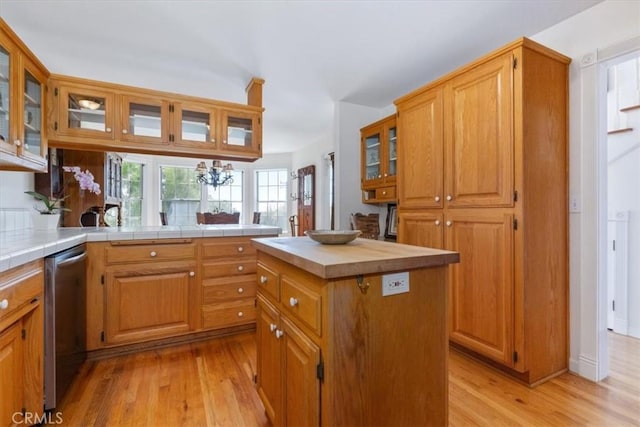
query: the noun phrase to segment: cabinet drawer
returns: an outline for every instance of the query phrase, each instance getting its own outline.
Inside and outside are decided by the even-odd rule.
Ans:
[[[255,302],[254,298],[245,298],[224,303],[220,303],[213,305],[204,305],[202,308],[203,324],[203,328],[207,329],[224,327],[255,322],[256,314]]]
[[[153,245],[112,246],[105,247],[106,259],[107,264],[122,263],[147,262],[163,261],[187,259],[196,259],[196,249],[194,244],[155,244]]]
[[[319,335],[321,335],[321,303],[322,297],[314,291],[303,285],[297,283],[289,277],[283,276],[281,279],[281,291],[282,305],[290,312]]]
[[[265,291],[278,301],[280,300],[280,294],[279,277],[278,273],[266,267],[265,265],[258,263],[257,268],[257,283],[258,289],[261,289]]]
[[[256,255],[256,249],[251,244],[249,238],[233,238],[235,239],[226,240],[220,239],[220,242],[208,242],[202,244],[202,252],[204,258],[221,257],[234,257],[240,255]]]
[[[243,257],[245,258],[240,258],[236,261],[214,261],[204,262],[202,266],[204,278],[221,277],[226,276],[251,274],[256,272],[256,262],[255,258],[249,257]]]
[[[31,302],[35,298],[42,295],[43,291],[44,276],[42,265],[33,264],[29,264],[29,268],[20,267],[16,270],[14,275],[12,271],[3,274],[7,274],[8,280],[4,280],[0,284],[0,302],[2,302],[2,306],[6,305],[6,307],[0,309],[0,319],[4,319],[20,307]]]
[[[396,199],[396,187],[394,186],[391,186],[387,187],[383,187],[376,189],[376,193],[375,198],[378,200],[387,200]]]
[[[207,279],[203,281],[203,305],[214,304],[240,298],[253,298],[256,294],[256,281],[254,275],[239,276],[226,278],[212,279]]]

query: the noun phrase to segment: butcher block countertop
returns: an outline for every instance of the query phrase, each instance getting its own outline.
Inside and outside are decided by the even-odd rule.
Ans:
[[[349,243],[340,245],[326,245],[318,243],[305,236],[303,237],[257,238],[251,240],[257,249],[302,269],[321,278],[328,279],[361,275],[382,273],[428,267],[436,267],[459,262],[459,254],[455,252],[389,242],[358,238]]]

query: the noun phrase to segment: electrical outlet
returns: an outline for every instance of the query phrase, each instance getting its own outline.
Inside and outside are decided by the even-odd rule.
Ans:
[[[400,273],[388,274],[382,276],[382,295],[386,296],[409,292],[409,272],[402,272]]]

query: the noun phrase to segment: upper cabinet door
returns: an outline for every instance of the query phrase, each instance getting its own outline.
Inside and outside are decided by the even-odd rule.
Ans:
[[[443,97],[442,88],[438,87],[398,105],[398,120],[399,136],[401,143],[398,147],[399,156],[398,173],[398,180],[399,202],[401,208],[441,208],[443,196]]]
[[[170,105],[169,101],[158,98],[123,95],[120,99],[120,103],[122,115],[121,120],[120,139],[124,141],[136,142],[148,144],[168,144],[170,139]]]
[[[54,124],[54,131],[59,134],[80,137],[106,139],[114,139],[115,97],[113,92],[90,87],[61,85],[58,89],[57,97],[59,116],[59,121]]]
[[[220,148],[223,152],[236,153],[261,153],[261,115],[257,112],[240,111],[230,110],[223,110],[221,117],[221,135],[222,139]]]
[[[12,143],[16,136],[11,132],[15,131],[12,127],[11,114],[13,98],[12,90],[11,71],[15,56],[11,50],[11,46],[4,38],[0,32],[0,151],[17,156],[17,146]]]
[[[47,149],[45,116],[43,107],[45,98],[45,84],[47,76],[23,58],[22,85],[23,105],[22,114],[18,117],[23,119],[23,124],[20,134],[20,139],[22,143],[20,147],[20,155],[35,164],[41,164],[40,169],[46,169],[47,165]]]
[[[174,128],[175,132],[174,140],[176,145],[208,150],[215,150],[219,145],[219,112],[217,108],[210,106],[193,103],[176,103],[174,106]]]
[[[382,150],[384,134],[383,133],[383,126],[380,125],[362,132],[362,145],[361,149],[362,167],[362,188],[374,188],[383,182],[382,159],[383,154]]]
[[[386,154],[385,183],[394,183],[397,172],[397,128],[394,120],[392,124],[386,129],[387,150]]]
[[[514,168],[513,103],[512,82],[513,78],[512,53],[510,52],[475,68],[451,80],[445,87],[445,103],[448,107],[445,113],[445,150],[446,176],[445,183],[447,207],[489,206],[498,207],[513,207]]]

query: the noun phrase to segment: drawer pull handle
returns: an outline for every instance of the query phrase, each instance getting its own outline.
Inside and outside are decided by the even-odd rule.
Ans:
[[[387,193],[388,192],[384,191],[383,190],[382,195],[386,195]]]
[[[280,339],[284,334],[285,333],[281,330],[276,330],[275,333],[276,338]]]
[[[4,310],[8,308],[9,304],[8,300],[6,299],[2,299],[4,300],[0,301],[0,309]]]
[[[238,313],[238,317],[243,317],[244,315],[245,314],[241,311],[239,312]]]
[[[296,298],[292,297],[291,297],[289,301],[289,303],[291,307],[296,307],[294,306],[298,305],[298,300]]]
[[[238,293],[243,293],[244,291],[245,290],[241,287],[239,288],[238,289]]]
[[[157,256],[157,252],[155,251],[151,251],[150,254],[151,257],[155,257]]]
[[[128,130],[126,129],[122,129],[122,133],[124,134],[128,134]]]
[[[245,268],[241,265],[240,264],[237,268],[238,271],[243,271],[244,269]]]
[[[267,276],[263,275],[261,275],[260,279],[260,283],[263,284],[267,283],[268,279]]]
[[[238,252],[242,252],[244,251],[244,247],[241,246],[237,248]]]
[[[277,325],[272,323],[270,325],[270,331],[273,332],[277,329]]]
[[[195,272],[194,271],[190,271],[189,274],[190,277],[194,277],[195,276]]]

